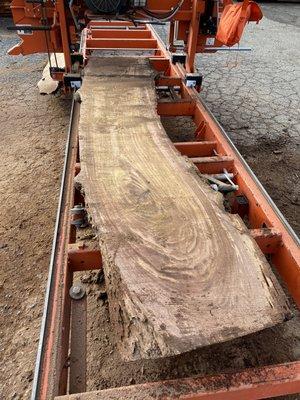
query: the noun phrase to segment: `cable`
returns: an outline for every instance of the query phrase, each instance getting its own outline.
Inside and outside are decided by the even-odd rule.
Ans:
[[[58,67],[58,63],[56,54],[54,46],[51,40],[51,36],[50,31],[44,31],[46,44],[48,57],[49,65],[51,69],[52,67],[51,56],[50,52],[50,48],[49,41],[52,46],[54,58],[56,66],[57,69]],[[45,23],[47,20],[47,18],[45,12],[44,4],[43,3],[41,8],[42,10],[42,16]],[[49,38],[48,36],[49,33]]]
[[[49,48],[48,39],[46,31],[44,31],[46,44],[48,57],[48,60],[50,68],[52,68],[51,61],[50,51]]]
[[[52,68],[51,60],[50,49],[48,39],[47,33],[48,32],[44,31],[45,37],[46,46],[47,50],[48,60],[50,68]],[[41,6],[42,16],[43,22],[44,24],[47,20],[45,13],[44,4],[44,2]]]
[[[157,14],[144,7],[143,6],[142,10],[146,15],[161,21],[167,22],[173,17],[174,17],[181,7],[184,1],[185,0],[180,0],[173,10],[169,10],[171,11],[167,13],[161,13]]]
[[[56,68],[58,68],[58,64],[56,52],[54,46],[52,42],[50,43],[52,43],[53,53],[56,65]],[[49,31],[49,35],[50,37],[50,33]]]

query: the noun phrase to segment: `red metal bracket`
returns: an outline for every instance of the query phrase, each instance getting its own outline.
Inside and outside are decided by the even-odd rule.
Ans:
[[[69,246],[68,255],[69,265],[72,272],[78,271],[91,270],[98,270],[102,268],[102,259],[101,255],[100,250],[96,249],[94,250],[84,246],[79,246],[75,244],[70,244]]]

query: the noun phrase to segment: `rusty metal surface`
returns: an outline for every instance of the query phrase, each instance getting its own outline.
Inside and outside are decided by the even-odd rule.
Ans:
[[[77,271],[90,270],[97,270],[102,268],[102,260],[100,250],[96,249],[91,249],[88,247],[79,246],[75,244],[71,244],[73,245],[69,245],[68,255],[70,268],[73,272]]]
[[[279,365],[246,370],[242,372],[192,378],[150,383],[110,389],[74,395],[69,395],[58,397],[54,400],[117,400],[121,399],[140,400],[166,400],[171,399],[198,400],[253,400],[265,398],[272,396],[275,397],[285,394],[300,393],[300,362]]]
[[[69,393],[75,393],[84,392],[86,389],[86,355],[87,341],[86,337],[87,323],[87,298],[85,294],[81,299],[71,299],[71,335],[70,358],[70,372]]]

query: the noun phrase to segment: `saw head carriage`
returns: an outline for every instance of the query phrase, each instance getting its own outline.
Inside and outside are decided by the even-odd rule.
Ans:
[[[258,20],[261,16],[256,13],[255,19],[251,13],[254,4],[259,8],[253,1],[245,0],[237,5],[233,5],[230,0],[75,0],[13,0],[11,6],[14,23],[9,29],[16,31],[21,38],[21,42],[8,51],[10,55],[25,55],[35,53],[48,53],[50,68],[50,73],[53,79],[63,82],[64,86],[78,86],[78,74],[80,75],[90,55],[94,50],[114,50],[129,51],[136,50],[149,57],[164,57],[151,30],[153,25],[167,24],[169,28],[169,34],[165,47],[175,62],[180,62],[187,73],[195,73],[194,68],[195,54],[203,52],[213,53],[221,48],[225,42],[218,38],[218,30],[223,27],[222,36],[228,35],[231,45],[239,40],[246,22],[252,20]],[[51,53],[55,58],[55,53],[63,53],[65,62],[63,67],[51,62]]]
[[[221,44],[215,38],[218,23],[222,10],[222,0],[168,0],[164,1],[154,0],[55,0],[13,0],[11,7],[15,26],[8,28],[16,31],[21,38],[21,42],[8,51],[12,55],[39,53],[64,53],[65,61],[65,70],[52,68],[51,74],[54,78],[62,81],[65,74],[76,72],[78,65],[83,66],[89,53],[87,43],[91,35],[91,31],[99,21],[105,22],[101,29],[97,27],[97,33],[98,39],[105,39],[104,26],[111,27],[106,42],[100,40],[92,49],[135,49],[143,51],[153,50],[153,55],[158,56],[150,41],[146,42],[147,34],[135,35],[133,31],[138,31],[148,24],[169,24],[169,35],[167,49],[174,53],[185,54],[187,72],[193,72],[194,55],[199,52],[209,51]],[[125,34],[119,32],[126,26]]]
[[[135,12],[135,10],[145,8],[147,1],[145,0],[138,1],[140,0],[83,0],[88,9],[94,13],[99,15],[104,14],[104,16],[114,16],[130,14]]]

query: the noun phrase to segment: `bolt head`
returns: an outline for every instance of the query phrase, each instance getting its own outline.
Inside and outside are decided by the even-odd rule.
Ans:
[[[82,284],[78,283],[76,284],[75,284],[70,288],[69,293],[70,297],[75,300],[79,300],[83,298],[85,296],[86,292],[85,293],[85,288]]]
[[[80,286],[73,286],[73,292],[74,294],[78,294],[82,291],[81,290]]]

